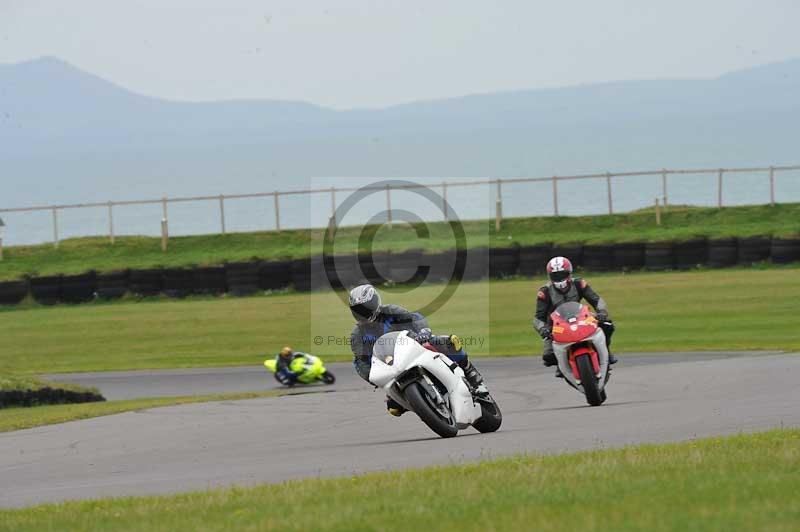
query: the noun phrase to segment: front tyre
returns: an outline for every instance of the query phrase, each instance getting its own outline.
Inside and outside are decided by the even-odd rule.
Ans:
[[[595,375],[594,369],[589,355],[581,355],[576,360],[580,376],[581,376],[581,382],[588,404],[592,406],[598,406],[602,404],[605,399],[598,387],[598,381]]]
[[[449,416],[445,417],[442,412],[439,411],[441,407],[437,407],[423,388],[419,382],[413,382],[406,387],[404,394],[412,409],[425,424],[438,435],[444,438],[448,438],[456,436],[458,429],[455,422],[454,416],[448,411]]]
[[[478,399],[482,411],[482,415],[478,420],[473,423],[473,427],[481,433],[488,433],[497,431],[500,427],[502,423],[502,414],[495,400],[489,395]]]
[[[324,383],[329,385],[334,384],[336,380],[334,375],[330,372],[326,371],[322,374],[321,378]]]

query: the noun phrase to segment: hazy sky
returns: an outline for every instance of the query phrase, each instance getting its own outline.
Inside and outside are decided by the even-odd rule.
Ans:
[[[11,63],[47,55],[55,56],[140,93],[178,100],[204,100],[251,98],[302,100],[338,108],[372,107],[417,100],[502,90],[559,86],[607,80],[714,77],[727,71],[800,56],[800,3],[796,0],[673,0],[647,3],[640,0],[535,1],[405,0],[396,2],[355,0],[333,2],[307,1],[103,0],[40,1],[36,0],[0,0],[0,63]]]

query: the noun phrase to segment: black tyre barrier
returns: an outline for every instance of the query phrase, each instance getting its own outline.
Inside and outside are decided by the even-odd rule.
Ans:
[[[24,406],[24,407],[53,404],[81,403],[105,401],[105,399],[102,395],[92,392],[81,392],[57,388],[46,387],[36,390],[20,390],[0,391],[0,408]]]
[[[645,268],[649,270],[668,270],[674,268],[673,259],[673,242],[649,242],[645,244]]]
[[[292,283],[292,267],[293,261],[287,260],[282,261],[267,261],[259,263],[258,276],[258,280],[257,285],[260,290],[278,290],[287,288]]]
[[[190,269],[176,268],[169,268],[162,271],[162,292],[170,297],[179,298],[184,298],[190,295],[194,292],[194,271]]]
[[[311,290],[311,259],[309,258],[291,260],[290,272],[291,282],[295,289],[300,292],[307,292]]]
[[[612,252],[614,269],[626,271],[641,269],[645,266],[645,243],[619,243],[613,246]]]
[[[24,300],[28,295],[30,288],[27,280],[15,280],[17,281],[0,282],[0,305],[10,305],[17,304]]]
[[[62,276],[61,301],[69,303],[80,303],[90,301],[94,299],[96,290],[96,281],[97,277],[95,272],[93,271],[79,275]]]
[[[772,263],[782,264],[800,261],[800,237],[792,238],[782,238],[774,237],[771,242],[771,252],[770,254]]]
[[[583,252],[582,267],[590,271],[609,271],[614,268],[613,246],[608,244],[598,244],[596,245],[584,245]]]
[[[58,276],[36,277],[30,279],[30,287],[33,298],[39,303],[45,305],[53,305],[59,302],[61,298],[61,289],[62,275],[56,275]]]
[[[489,273],[489,252],[487,247],[479,247],[467,249],[466,262],[463,276],[463,280],[473,281],[483,279],[487,277]]]
[[[193,278],[193,290],[195,294],[212,295],[224,294],[227,290],[225,267],[220,266],[214,267],[199,267],[195,268]]]
[[[131,270],[129,277],[129,288],[130,292],[140,297],[153,296],[160,294],[163,286],[162,281],[162,269],[147,269],[145,270]]]
[[[296,290],[302,292],[321,289],[330,286],[325,270],[323,257],[321,255],[305,259],[300,259],[292,261],[291,272],[291,277],[292,283]]]
[[[387,252],[375,252],[371,255],[365,254],[359,254],[358,259],[360,268],[366,282],[375,285],[382,285],[389,281],[390,277],[390,254]]]
[[[423,253],[420,259],[421,264],[428,267],[428,271],[424,282],[427,284],[448,282],[455,274],[457,255],[455,250],[448,250],[441,252],[435,252]]]
[[[518,271],[520,262],[520,249],[517,245],[507,248],[489,248],[489,276],[493,278],[507,278],[516,275]]]
[[[738,244],[738,251],[737,262],[740,264],[751,264],[763,261],[769,258],[771,247],[771,237],[756,236],[754,237],[740,238]]]
[[[708,259],[708,242],[706,238],[698,238],[685,241],[673,242],[673,261],[675,268],[684,270],[696,268],[707,263]]]
[[[422,262],[423,252],[419,249],[412,249],[401,252],[391,253],[389,259],[389,271],[390,279],[394,284],[412,283],[426,277],[430,268],[424,268]],[[419,269],[423,266],[422,270]]]
[[[551,251],[551,255],[548,259],[557,256],[563,256],[570,260],[574,268],[583,267],[584,246],[581,244],[567,244],[563,245],[554,245]],[[546,259],[545,267],[547,263]]]
[[[249,261],[251,262],[233,263],[226,263],[225,267],[226,281],[228,293],[237,296],[245,296],[254,294],[260,291],[260,273],[262,266],[262,261]]]
[[[736,265],[738,261],[738,238],[720,238],[718,239],[712,239],[708,241],[708,265],[713,268],[717,268],[728,267]]]
[[[327,268],[333,267],[336,273],[336,277],[330,277],[335,280],[337,277],[344,288],[349,289],[359,285],[367,283],[367,277],[362,270],[360,258],[358,255],[338,255],[328,258]]]
[[[310,261],[309,284],[311,290],[320,290],[330,288],[332,281],[336,279],[336,277],[331,276],[329,281],[324,255],[318,255],[316,256],[312,256]],[[328,266],[332,269],[334,268],[335,264],[331,262]]]
[[[102,273],[97,275],[96,284],[96,293],[98,298],[104,300],[110,300],[123,297],[128,291],[129,283],[129,270],[118,272]]]
[[[547,263],[553,256],[552,244],[547,243],[528,246],[524,246],[520,247],[520,257],[518,271],[520,275],[529,276],[539,275],[545,273]]]

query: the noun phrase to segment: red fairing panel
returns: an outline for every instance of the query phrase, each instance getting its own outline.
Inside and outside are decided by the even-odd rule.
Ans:
[[[552,330],[553,340],[560,343],[573,343],[581,341],[593,335],[598,327],[597,320],[595,319],[587,305],[583,305],[580,313],[576,321],[570,323],[563,319],[560,315],[554,312],[550,315],[553,323]]]

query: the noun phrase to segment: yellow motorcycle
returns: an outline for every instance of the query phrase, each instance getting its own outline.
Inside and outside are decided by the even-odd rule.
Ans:
[[[277,381],[286,386],[293,386],[296,384],[312,384],[317,382],[321,382],[328,385],[335,383],[335,376],[325,368],[321,358],[307,354],[295,358],[289,363],[288,372],[285,369],[277,370],[277,359],[269,359],[265,360],[264,365],[268,371],[274,374]]]

